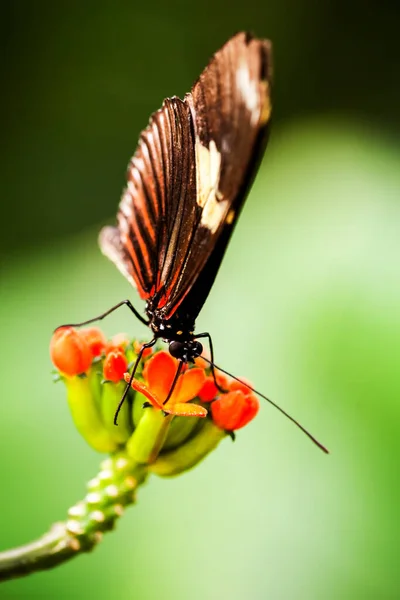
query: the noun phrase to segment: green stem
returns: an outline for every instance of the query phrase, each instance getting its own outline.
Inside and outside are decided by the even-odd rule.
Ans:
[[[172,415],[164,415],[161,410],[157,410],[148,406],[145,410],[135,430],[126,445],[127,453],[137,464],[149,465],[155,461],[162,448],[168,433],[173,417]]]
[[[23,546],[0,553],[0,581],[23,576],[59,565],[84,552],[91,551],[101,539],[104,532],[111,530],[114,526],[116,521],[123,513],[124,507],[134,503],[136,490],[145,480],[147,476],[146,468],[136,463],[123,451],[102,462],[100,473],[88,483],[88,492],[85,498],[69,509],[67,521],[54,524],[49,531],[36,541]]]
[[[0,553],[0,581],[3,581],[18,577],[24,576],[36,571],[51,568],[70,559],[80,551],[79,544],[75,538],[69,535],[66,529],[65,523],[59,523],[53,525],[50,531],[37,540],[29,544],[7,551]]]

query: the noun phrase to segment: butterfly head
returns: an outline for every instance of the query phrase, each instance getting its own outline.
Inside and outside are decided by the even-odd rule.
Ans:
[[[202,354],[203,348],[202,344],[196,340],[181,341],[179,340],[172,340],[169,344],[169,351],[172,356],[186,363],[189,362],[194,362],[194,359],[198,357]]]

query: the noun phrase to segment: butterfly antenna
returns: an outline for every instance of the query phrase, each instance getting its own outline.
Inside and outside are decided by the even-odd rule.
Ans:
[[[268,402],[286,417],[300,429],[317,447],[321,449],[324,453],[329,454],[329,450],[322,444],[306,429],[295,419],[277,404],[260,392],[256,390],[248,384],[242,380],[232,374],[221,368],[214,363],[203,356],[201,358],[205,360],[212,367],[231,377]]]

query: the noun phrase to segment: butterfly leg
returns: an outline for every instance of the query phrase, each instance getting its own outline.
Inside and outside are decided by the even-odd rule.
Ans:
[[[67,324],[57,327],[56,331],[61,328],[66,327],[79,327],[90,324],[97,321],[100,321],[119,308],[124,305],[126,305],[136,317],[145,325],[149,325],[149,321],[148,321],[133,307],[132,303],[128,300],[123,300],[105,312],[98,316],[90,319],[83,322],[72,324]]]
[[[132,370],[129,381],[126,386],[123,394],[116,410],[114,417],[114,425],[118,426],[118,421],[117,423],[119,413],[125,400],[135,375],[137,369],[143,354],[144,350],[153,346],[156,342],[158,338],[153,338],[150,342],[143,344],[139,352]]]
[[[210,350],[211,361],[209,361],[214,382],[215,385],[219,391],[223,393],[227,391],[221,387],[218,383],[216,379],[215,369],[214,362],[214,352],[212,340],[211,336],[208,332],[204,332],[195,336],[195,339],[202,338],[207,338]]]

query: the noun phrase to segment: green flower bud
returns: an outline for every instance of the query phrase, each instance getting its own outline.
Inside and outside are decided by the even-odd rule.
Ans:
[[[98,405],[87,376],[82,377],[76,376],[74,377],[65,377],[64,379],[67,390],[67,398],[72,417],[76,427],[82,436],[92,448],[97,451],[107,453],[114,452],[119,446],[112,437],[107,429],[104,425],[98,409]]]
[[[143,414],[135,430],[127,443],[126,448],[128,456],[140,464],[150,464],[154,462],[162,448],[167,436],[173,417],[172,415],[166,415],[161,411],[148,407],[143,410]]]
[[[116,411],[125,389],[126,384],[122,381],[117,383],[109,382],[102,383],[101,408],[101,417],[104,425],[113,440],[118,444],[124,445],[130,437],[133,431],[133,425],[131,415],[131,407],[127,398],[121,408],[118,415],[118,425],[114,425],[114,418]]]
[[[190,439],[180,446],[173,450],[160,454],[154,464],[149,466],[149,471],[162,477],[175,476],[195,466],[217,447],[220,441],[228,434],[216,426],[210,419],[203,421],[203,425],[200,430],[193,435]]]
[[[185,442],[192,434],[196,430],[203,425],[204,420],[194,417],[189,417],[175,416],[172,422],[162,449],[163,452],[175,448]]]

